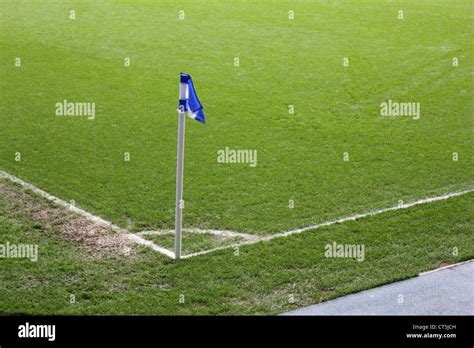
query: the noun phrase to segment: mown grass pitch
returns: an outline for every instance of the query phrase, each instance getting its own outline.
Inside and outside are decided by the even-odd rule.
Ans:
[[[288,230],[371,210],[474,186],[473,174],[472,21],[472,1],[212,1],[0,1],[0,168],[96,215],[135,232],[174,228],[174,214],[178,81],[180,70],[192,75],[206,113],[207,125],[187,120],[184,191],[184,227],[223,229],[262,235]],[[50,233],[38,234],[35,229],[48,230],[23,213],[14,211],[14,204],[0,196],[0,242],[36,242],[44,253],[37,263],[0,259],[1,313],[122,313],[161,314],[276,313],[413,275],[438,265],[473,258],[472,193],[461,197],[361,220],[245,247],[235,257],[232,248],[176,263],[150,250],[141,250],[133,257],[92,259],[77,252],[77,246]],[[324,245],[334,242],[365,245],[368,249],[365,261],[324,258]],[[421,118],[380,116],[380,104],[387,101],[420,103]],[[96,103],[96,117],[55,115],[56,104],[64,101]],[[227,148],[257,151],[257,165],[218,163],[218,152]],[[203,236],[193,236],[192,251],[211,245]],[[76,294],[79,306],[68,303],[69,294]],[[170,237],[159,237],[163,245],[172,246]],[[296,294],[296,303],[288,303],[289,294]],[[189,306],[178,302],[183,293]]]
[[[181,70],[192,74],[209,123],[204,126],[188,120],[186,139],[184,226],[226,229],[262,234],[299,227],[412,199],[472,186],[472,86],[471,1],[414,1],[310,1],[261,1],[137,2],[56,1],[34,2],[2,1],[1,93],[0,168],[33,183],[51,193],[118,224],[138,230],[174,227],[174,213],[178,75]],[[421,103],[421,118],[380,116],[380,103],[389,100]],[[258,150],[257,166],[217,163],[217,151],[227,148]],[[55,116],[55,103],[64,101],[96,103],[96,118]],[[288,18],[289,9],[295,11],[294,21]],[[459,59],[459,67],[452,66],[453,56]],[[398,19],[398,10],[404,10],[404,20]],[[184,9],[185,19],[179,21],[179,11]],[[21,58],[21,67],[14,66],[16,57]],[[343,58],[349,58],[349,67],[343,67]],[[289,114],[288,105],[294,105],[295,114]],[[129,68],[123,65],[126,57],[131,59]],[[69,18],[71,9],[75,11],[75,21]],[[130,161],[124,161],[125,153],[130,153]],[[290,199],[294,201],[294,209],[288,208]],[[17,152],[21,154],[21,161],[15,161]],[[233,66],[237,56],[241,66]],[[346,151],[350,161],[342,161]],[[452,161],[454,151],[460,160]]]

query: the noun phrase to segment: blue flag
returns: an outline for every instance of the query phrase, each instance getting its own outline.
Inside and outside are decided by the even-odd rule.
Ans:
[[[178,110],[188,112],[189,117],[205,124],[205,118],[203,110],[203,107],[198,98],[195,90],[191,76],[182,72],[180,75],[180,90],[185,91],[184,96],[186,98],[182,99],[184,93],[180,93],[179,105]]]

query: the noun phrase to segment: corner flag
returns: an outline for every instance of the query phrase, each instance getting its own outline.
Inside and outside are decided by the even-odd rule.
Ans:
[[[180,77],[180,88],[178,112],[178,133],[177,156],[176,194],[176,198],[175,235],[175,259],[178,260],[181,258],[182,226],[182,210],[184,207],[184,201],[182,200],[183,188],[184,149],[185,116],[185,112],[188,112],[189,117],[205,124],[205,119],[203,109],[203,107],[198,98],[190,75],[181,72]]]
[[[198,98],[195,90],[191,76],[182,72],[180,75],[180,88],[186,89],[183,100],[180,95],[179,104],[179,109],[181,109],[188,112],[189,117],[205,124],[205,118],[203,110],[203,107]]]

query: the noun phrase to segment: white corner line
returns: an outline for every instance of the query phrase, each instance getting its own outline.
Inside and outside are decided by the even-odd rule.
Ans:
[[[165,235],[174,234],[174,230],[144,230],[146,231],[141,231],[136,233],[136,235],[143,236],[161,236]]]
[[[32,191],[46,199],[53,202],[58,205],[68,209],[71,211],[76,213],[97,224],[110,228],[116,232],[125,234],[129,240],[141,245],[147,246],[156,251],[171,258],[175,257],[175,253],[154,243],[117,226],[112,223],[90,213],[84,210],[74,206],[67,202],[42,190],[34,185],[27,182],[11,174],[0,170],[0,177],[6,178],[13,182],[17,183],[23,187]]]
[[[208,234],[230,238],[241,238],[247,241],[256,241],[262,238],[261,236],[239,232],[227,230],[204,229],[196,228],[184,228],[181,230],[185,233],[200,234]],[[157,230],[148,230],[135,233],[141,236],[148,235],[152,235],[159,236],[173,234],[176,232],[170,229],[161,229]]]

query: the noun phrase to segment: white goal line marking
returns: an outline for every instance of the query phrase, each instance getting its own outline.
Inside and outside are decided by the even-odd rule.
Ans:
[[[337,219],[292,230],[265,236],[260,236],[243,233],[235,231],[191,228],[185,229],[183,231],[192,233],[220,235],[226,237],[240,237],[246,240],[242,242],[183,255],[182,259],[189,258],[210,253],[215,251],[228,249],[274,239],[302,233],[306,231],[313,230],[323,227],[376,215],[391,211],[406,209],[418,205],[444,200],[472,192],[474,188],[467,188],[457,191],[437,196],[420,199],[412,202],[399,204],[395,206],[374,210]],[[84,210],[76,207],[65,201],[44,191],[32,184],[28,183],[21,179],[11,174],[0,170],[0,176],[19,184],[25,188],[30,190],[55,203],[83,216],[91,221],[110,228],[116,232],[125,234],[130,240],[138,244],[150,247],[151,249],[171,258],[175,258],[175,253],[148,240],[141,237],[141,235],[162,235],[174,233],[174,230],[143,231],[134,234]]]

